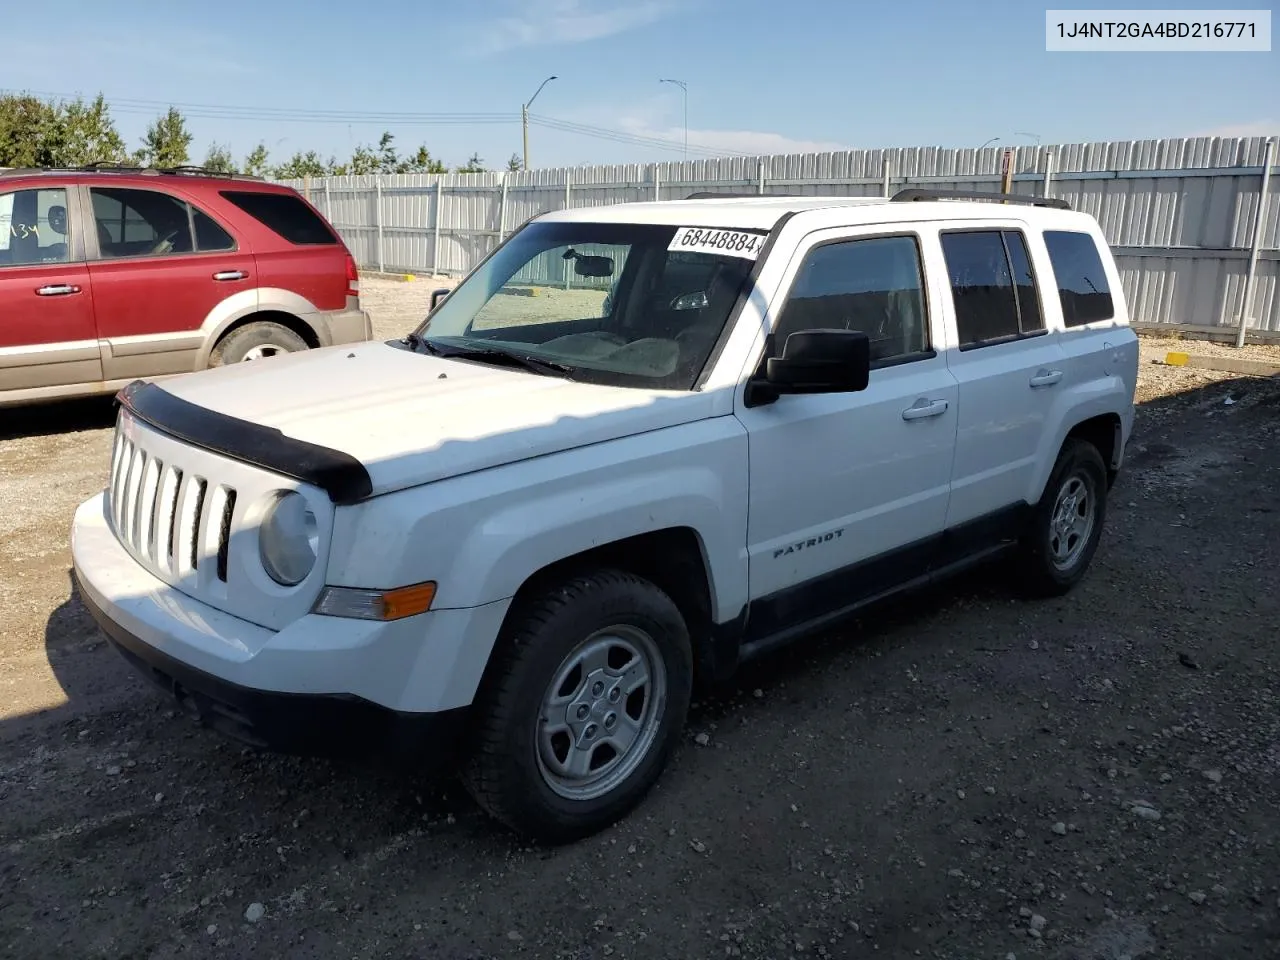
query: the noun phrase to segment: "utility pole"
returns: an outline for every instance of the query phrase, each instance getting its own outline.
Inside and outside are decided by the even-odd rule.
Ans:
[[[527,172],[529,160],[528,131],[529,119],[529,108],[538,95],[548,82],[558,79],[554,74],[543,81],[529,100],[522,105],[523,160],[523,167]]]
[[[660,83],[670,83],[680,87],[683,95],[683,129],[684,133],[683,146],[683,159],[687,160],[688,152],[688,136],[687,85],[685,81],[674,79],[660,79]]]

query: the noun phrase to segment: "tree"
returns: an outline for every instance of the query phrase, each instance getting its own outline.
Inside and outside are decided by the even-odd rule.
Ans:
[[[267,149],[263,143],[259,143],[246,157],[243,163],[243,172],[251,176],[266,177],[269,171]]]
[[[307,177],[323,177],[328,173],[331,165],[326,165],[315,151],[309,151],[305,154],[299,151],[285,163],[275,167],[274,174],[277,179],[303,179]]]
[[[510,172],[520,172],[523,168],[523,163],[519,155],[515,153],[513,153],[507,162],[507,170]]]
[[[86,104],[83,100],[78,99],[62,108],[60,120],[62,128],[61,142],[57,164],[61,166],[81,166],[103,161],[120,163],[128,159],[125,144],[109,115],[109,111],[103,96],[99,94],[92,102]]]
[[[480,173],[487,172],[483,165],[483,161],[477,153],[473,153],[465,165],[455,168],[455,173]]]
[[[402,173],[443,174],[448,172],[445,164],[441,161],[433,158],[425,145],[420,145],[414,154],[398,163],[395,172]]]
[[[59,109],[53,104],[30,95],[6,95],[0,98],[0,167],[40,167],[55,166],[58,161],[64,133]]]
[[[175,167],[187,164],[189,159],[188,149],[193,138],[192,134],[186,129],[185,120],[176,108],[171,107],[150,125],[144,138],[142,148],[135,153],[135,158],[142,164],[158,168]]]
[[[229,150],[215,142],[209,148],[202,166],[209,170],[222,173],[239,173],[236,164]]]

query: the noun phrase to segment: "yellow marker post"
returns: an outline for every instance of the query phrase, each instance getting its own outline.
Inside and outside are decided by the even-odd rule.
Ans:
[[[1166,365],[1181,366],[1186,366],[1189,362],[1190,358],[1189,354],[1180,352],[1168,352],[1165,361]]]

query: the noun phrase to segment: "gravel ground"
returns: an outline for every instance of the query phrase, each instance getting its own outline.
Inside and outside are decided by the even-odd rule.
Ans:
[[[636,815],[604,834],[563,850],[523,846],[483,817],[449,780],[250,753],[179,718],[104,645],[69,583],[67,533],[73,506],[100,488],[108,460],[110,404],[82,403],[4,414],[0,477],[0,955],[16,958],[444,958],[905,957],[1082,960],[1280,956],[1280,671],[1277,515],[1280,510],[1280,381],[1155,366],[1162,347],[1145,347],[1138,432],[1112,499],[1106,535],[1090,577],[1067,599],[1032,604],[1016,601],[989,570],[749,667],[733,688],[698,706],[671,769]],[[422,316],[434,282],[363,281],[379,335],[401,334]]]

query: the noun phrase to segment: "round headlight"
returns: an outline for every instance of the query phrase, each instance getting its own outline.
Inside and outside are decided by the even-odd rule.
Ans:
[[[286,491],[278,494],[264,515],[259,532],[260,557],[264,568],[272,579],[284,586],[293,586],[301,582],[314,568],[318,556],[319,536],[316,516],[307,504],[306,498],[296,492]]]

